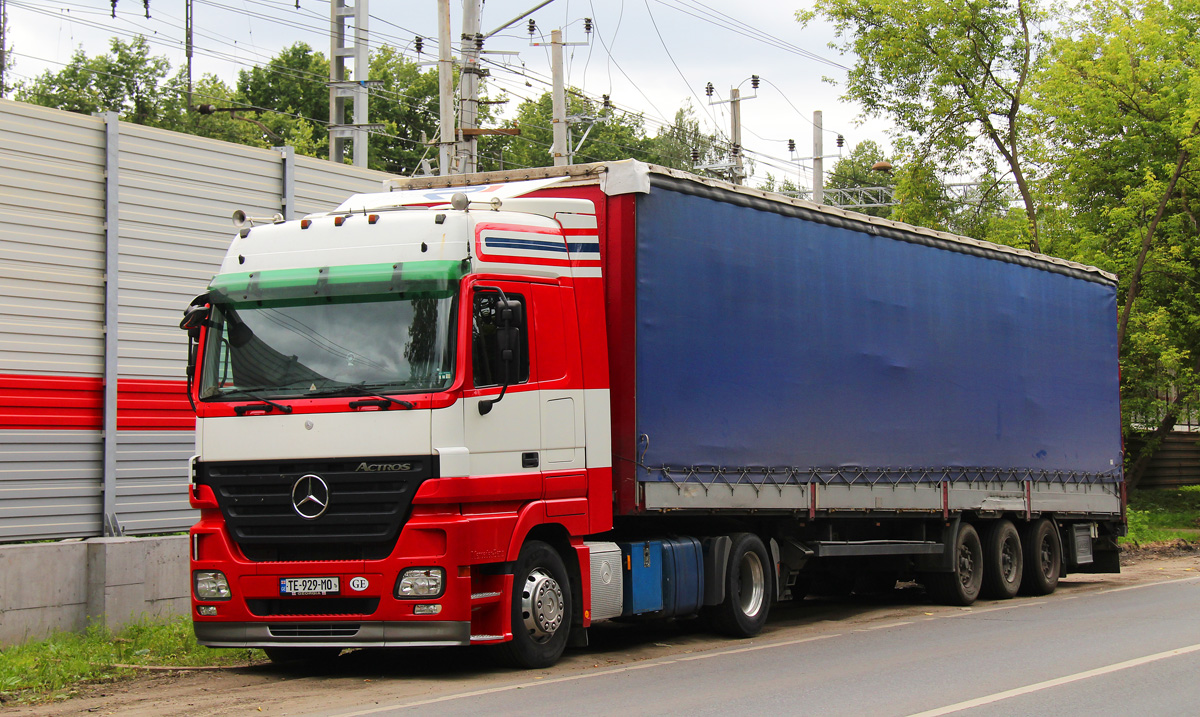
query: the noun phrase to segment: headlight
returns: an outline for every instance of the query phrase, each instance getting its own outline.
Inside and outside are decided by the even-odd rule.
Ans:
[[[401,573],[396,583],[395,596],[400,599],[438,597],[442,594],[444,587],[444,569],[436,568],[409,568]]]
[[[232,593],[228,582],[223,572],[212,570],[193,571],[193,578],[194,594],[198,600],[213,601],[230,600]]]

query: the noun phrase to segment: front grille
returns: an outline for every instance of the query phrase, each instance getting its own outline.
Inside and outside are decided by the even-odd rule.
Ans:
[[[347,638],[356,636],[360,629],[360,624],[342,623],[316,624],[289,624],[269,625],[268,630],[272,637],[294,637],[299,638],[303,637],[312,638],[325,637],[329,638],[340,637]]]
[[[369,615],[375,612],[380,602],[380,598],[291,598],[289,599],[246,599],[247,607],[252,614],[259,617],[282,616],[292,616]]]
[[[437,474],[437,457],[374,457],[337,461],[288,461],[208,462],[198,464],[197,482],[212,487],[231,536],[248,559],[255,562],[382,559],[389,554],[408,515],[413,496],[423,481]],[[321,479],[310,483],[319,488],[325,511],[314,518],[302,517],[294,503],[293,490],[302,477],[311,475]],[[364,466],[397,470],[360,471]],[[308,493],[310,482],[301,484],[301,494]]]

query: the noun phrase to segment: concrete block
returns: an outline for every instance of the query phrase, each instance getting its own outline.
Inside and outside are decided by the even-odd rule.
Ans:
[[[143,583],[108,586],[105,590],[105,610],[103,616],[106,625],[111,629],[116,630],[125,625],[137,621],[143,617],[147,607],[146,597]]]
[[[56,632],[80,632],[87,628],[88,623],[83,602],[77,604],[57,606],[44,606],[33,608],[0,611],[0,646],[20,644],[27,641],[45,638]]]
[[[147,539],[148,546],[145,575],[147,601],[171,600],[190,597],[189,551],[189,541],[187,536],[171,536],[164,538]],[[184,612],[190,609],[189,605]]]
[[[29,609],[50,605],[83,605],[87,598],[86,566],[87,548],[83,542],[0,545],[0,611]]]
[[[158,618],[165,618],[183,615],[189,615],[191,610],[190,594],[185,596],[147,601],[146,614]]]
[[[88,540],[89,562],[103,554],[103,572],[107,585],[129,585],[142,583],[145,579],[145,565],[148,551],[147,540],[136,538],[120,537],[122,538],[97,538]]]
[[[99,538],[81,542],[46,543],[0,546],[0,646],[43,637],[55,631],[78,631],[86,628],[90,621],[97,620],[114,629],[147,615],[162,617],[189,614],[188,536],[168,536],[156,538]]]

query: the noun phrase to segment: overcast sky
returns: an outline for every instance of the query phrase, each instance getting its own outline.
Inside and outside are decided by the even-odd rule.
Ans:
[[[859,107],[839,99],[843,88],[823,81],[826,76],[840,82],[853,61],[827,46],[834,38],[832,27],[823,23],[806,28],[795,20],[795,11],[811,4],[809,0],[558,0],[534,13],[539,41],[554,28],[563,28],[565,41],[589,43],[567,48],[567,83],[593,96],[608,94],[618,108],[644,112],[651,134],[689,100],[706,129],[729,133],[729,104],[710,104],[703,88],[710,81],[715,89],[714,99],[728,98],[730,87],[740,86],[743,98],[754,94],[749,77],[759,75],[762,80],[755,99],[742,102],[743,143],[749,156],[759,161],[755,185],[769,173],[803,177],[802,186],[811,186],[810,161],[790,161],[813,156],[812,111],[824,112],[825,154],[837,154],[836,134],[846,136],[845,154],[863,138],[888,146],[887,124],[880,120],[863,121]],[[140,33],[177,68],[184,66],[184,0],[150,0],[151,19],[144,18],[143,0],[117,0],[117,19],[111,18],[111,0],[7,0],[16,79],[28,79],[48,69],[58,70],[79,46],[92,55],[106,51],[109,37],[130,38]],[[301,40],[329,55],[329,3],[316,0],[274,0],[195,0],[195,72],[216,74],[232,86],[238,70],[264,62],[286,46]],[[514,54],[489,54],[491,94],[507,91],[516,103],[549,90],[549,48],[531,46],[526,19],[488,40],[484,50]],[[415,58],[414,37],[425,37],[423,59],[436,59],[437,0],[369,0],[371,47],[391,43]],[[539,4],[540,0],[485,0],[481,25],[485,34]],[[462,0],[451,0],[453,38],[460,36]],[[798,152],[789,156],[787,139],[795,139]],[[593,33],[585,34],[584,17],[593,19]]]

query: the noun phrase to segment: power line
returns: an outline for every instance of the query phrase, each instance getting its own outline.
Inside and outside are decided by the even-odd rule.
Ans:
[[[846,71],[850,68],[793,44],[711,8],[696,0],[691,0],[694,7],[689,7],[680,0],[655,0],[657,3],[756,41],[781,50]]]

